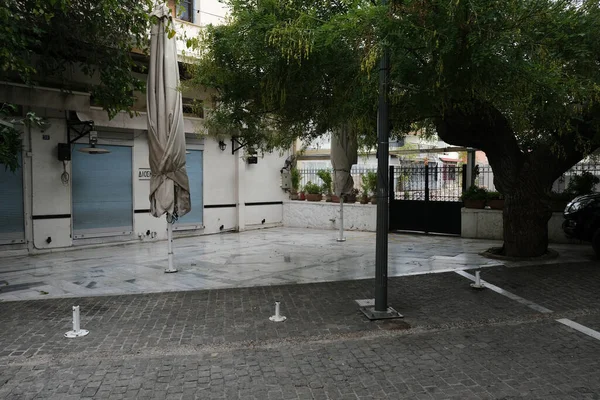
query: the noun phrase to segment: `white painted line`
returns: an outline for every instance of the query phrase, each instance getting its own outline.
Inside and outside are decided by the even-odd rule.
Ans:
[[[572,328],[578,331],[598,340],[600,340],[600,332],[594,330],[582,325],[575,322],[569,319],[557,319],[556,321]]]
[[[481,280],[485,287],[495,292],[505,296],[509,298],[527,306],[532,309],[542,313],[553,313],[553,311],[535,303],[525,299],[517,295],[507,291],[488,282],[482,279]],[[473,281],[476,280],[475,276],[466,272],[461,270],[462,271],[456,271],[454,272]]]

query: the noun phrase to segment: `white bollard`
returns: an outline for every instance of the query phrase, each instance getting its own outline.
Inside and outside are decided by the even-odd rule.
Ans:
[[[277,301],[275,303],[275,315],[271,316],[269,319],[274,322],[282,322],[286,320],[286,317],[281,315],[280,314],[280,303],[281,302]]]
[[[80,329],[80,310],[79,306],[73,306],[73,330],[65,333],[64,336],[68,338],[73,338],[85,336],[90,333],[88,332],[90,331]]]
[[[476,271],[475,276],[475,282],[470,284],[471,287],[475,289],[481,289],[485,288],[484,284],[481,282],[480,275],[480,271]]]

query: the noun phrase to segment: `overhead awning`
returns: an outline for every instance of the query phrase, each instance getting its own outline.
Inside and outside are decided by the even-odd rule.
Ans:
[[[80,121],[93,121],[95,126],[100,127],[116,128],[132,130],[148,130],[147,112],[138,112],[136,116],[130,117],[129,113],[123,112],[118,113],[113,119],[109,119],[107,112],[99,108],[91,108],[84,112],[77,112],[77,116]],[[194,118],[184,118],[184,133],[197,133],[202,131],[203,126],[202,121]]]
[[[7,82],[0,82],[0,103],[7,103],[33,107],[47,108],[61,110],[84,111],[90,109],[90,97],[89,93],[78,92],[74,91],[65,91],[53,88],[36,86],[31,86]]]

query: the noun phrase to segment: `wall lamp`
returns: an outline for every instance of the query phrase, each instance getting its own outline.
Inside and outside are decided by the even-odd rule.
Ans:
[[[225,150],[227,146],[226,143],[222,140],[220,140],[218,144],[219,147],[221,151],[224,151]]]

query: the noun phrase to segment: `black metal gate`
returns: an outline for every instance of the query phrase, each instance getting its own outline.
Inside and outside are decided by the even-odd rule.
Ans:
[[[450,165],[441,165],[391,166],[389,173],[389,190],[390,194],[389,207],[389,227],[391,231],[415,231],[430,232],[461,235],[461,209],[463,204],[460,198],[464,189],[466,170],[464,166]]]

